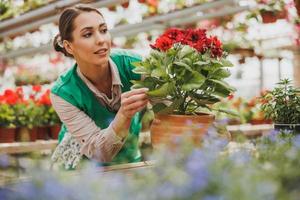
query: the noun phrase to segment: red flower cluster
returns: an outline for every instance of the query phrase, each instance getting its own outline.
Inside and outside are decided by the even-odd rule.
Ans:
[[[220,40],[216,37],[207,37],[205,29],[190,29],[184,30],[175,28],[171,28],[167,30],[159,37],[158,37],[154,45],[150,45],[152,49],[156,49],[162,51],[166,51],[171,48],[174,44],[179,43],[184,45],[188,45],[194,48],[199,52],[203,54],[203,53],[210,52],[211,56],[214,57],[221,57],[223,54],[222,44]]]
[[[39,85],[32,86],[32,88],[33,93],[31,94],[29,94],[29,99],[25,99],[24,96],[23,89],[22,87],[18,87],[14,90],[10,89],[6,89],[2,95],[0,93],[0,104],[4,104],[13,105],[21,103],[26,104],[29,102],[27,101],[32,101],[39,105],[51,106],[50,95],[50,91],[49,89],[45,91],[45,93],[40,94],[42,90],[41,86]]]

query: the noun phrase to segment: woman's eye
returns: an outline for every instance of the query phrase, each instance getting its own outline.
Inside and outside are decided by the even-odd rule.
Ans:
[[[103,29],[99,31],[102,33],[107,33],[108,29]]]
[[[84,34],[83,37],[88,38],[93,34],[90,33],[86,33],[88,34]]]

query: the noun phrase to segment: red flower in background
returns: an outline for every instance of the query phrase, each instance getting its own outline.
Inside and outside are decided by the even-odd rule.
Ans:
[[[50,95],[50,91],[48,88],[45,93],[41,95],[41,97],[39,98],[37,103],[40,105],[51,106]]]
[[[40,92],[42,87],[40,86],[42,85],[33,85],[32,88],[32,90],[38,93],[39,92]]]

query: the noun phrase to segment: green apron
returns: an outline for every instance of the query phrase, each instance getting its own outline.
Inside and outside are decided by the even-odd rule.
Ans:
[[[99,102],[93,93],[78,75],[76,70],[78,65],[76,63],[72,68],[58,78],[51,90],[52,93],[57,95],[81,110],[89,116],[96,124],[99,128],[103,129],[107,128],[115,117],[116,113],[109,110]],[[103,163],[103,165],[119,164],[122,163],[137,162],[141,160],[141,155],[138,146],[139,133],[141,129],[141,113],[136,113],[134,117],[132,118],[128,136],[125,143],[122,148],[110,163]],[[140,80],[141,76],[132,72],[133,67],[132,62],[136,62],[141,60],[141,57],[128,51],[114,49],[111,53],[110,57],[117,66],[122,85],[122,93],[130,90],[132,84],[129,80]],[[59,142],[63,139],[64,135],[67,131],[66,127],[63,123],[59,136]]]

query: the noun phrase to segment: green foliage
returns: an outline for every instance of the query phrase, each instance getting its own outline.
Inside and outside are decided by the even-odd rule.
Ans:
[[[226,97],[235,90],[235,89],[227,84],[224,79],[230,76],[230,72],[225,67],[233,67],[232,63],[227,60],[223,57],[219,58],[213,58],[208,53],[204,54],[200,54],[193,48],[187,45],[182,45],[178,44],[165,52],[161,52],[156,50],[152,50],[149,57],[144,60],[145,61],[133,63],[135,67],[134,72],[145,76],[145,79],[141,81],[132,81],[134,85],[133,88],[139,88],[144,87],[149,88],[148,94],[150,99],[160,103],[155,103],[154,108],[155,112],[170,114],[170,113],[179,114],[194,114],[201,108],[209,108],[210,105],[220,101],[221,98]]]
[[[261,108],[265,113],[265,118],[272,119],[275,123],[282,124],[300,124],[300,98],[299,94],[300,90],[292,86],[290,79],[283,79],[278,83],[278,87],[275,88],[262,97],[263,101]]]
[[[0,126],[3,127],[14,127],[15,118],[14,111],[13,107],[11,105],[7,104],[3,104],[5,103],[1,104],[0,105]]]
[[[15,122],[16,126],[27,127],[31,128],[39,125],[39,123],[44,116],[43,115],[42,107],[37,105],[32,101],[28,101],[28,103],[19,103],[15,105],[14,104],[14,108],[16,119],[17,120]]]

